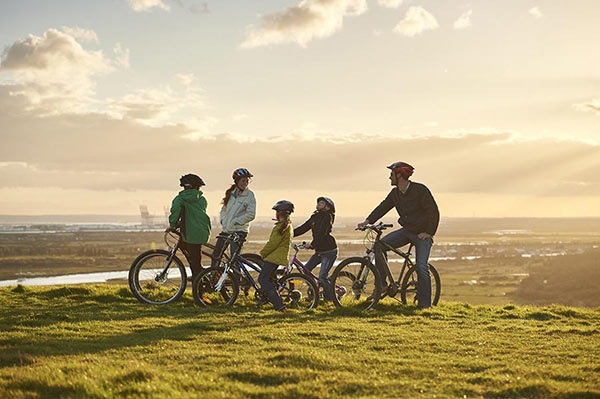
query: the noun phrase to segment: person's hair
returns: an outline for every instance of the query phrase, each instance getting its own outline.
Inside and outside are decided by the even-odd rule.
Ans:
[[[291,222],[290,214],[285,211],[276,211],[276,216],[278,221],[278,223],[283,215],[284,219],[283,222],[279,230],[279,234],[283,234],[288,228]]]
[[[227,189],[225,193],[225,197],[222,200],[222,204],[225,206],[227,206],[231,196],[231,194],[233,191],[237,186],[236,184],[232,184],[230,188]]]

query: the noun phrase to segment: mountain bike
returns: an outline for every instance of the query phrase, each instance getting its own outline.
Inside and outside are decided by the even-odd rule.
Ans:
[[[331,281],[332,285],[346,288],[347,294],[342,297],[335,295],[334,302],[336,306],[355,306],[367,310],[375,306],[379,301],[387,296],[405,304],[409,302],[416,303],[417,299],[417,277],[416,266],[410,258],[412,249],[415,246],[411,243],[406,253],[380,240],[383,230],[394,226],[390,224],[379,224],[365,226],[366,233],[365,242],[372,244],[366,248],[365,256],[359,257],[353,257],[346,259],[339,264],[332,274]],[[375,243],[383,245],[386,249],[395,253],[404,259],[397,281],[395,280],[387,261],[385,267],[388,279],[391,282],[383,294],[380,290],[381,277],[375,265]],[[441,292],[441,281],[438,273],[434,266],[428,263],[432,284],[432,306],[437,305]],[[400,299],[396,298],[399,293]]]
[[[185,250],[181,248],[182,236],[179,228],[164,233],[164,240],[168,249],[153,249],[140,254],[131,264],[128,277],[129,286],[132,293],[140,302],[155,305],[161,305],[173,302],[180,298],[185,291],[188,280],[188,276],[184,262],[176,255],[179,249],[189,264],[189,256]],[[208,243],[202,245],[202,254],[212,260],[214,246]],[[257,262],[263,262],[259,255],[251,254],[246,254],[245,257]],[[228,256],[224,253],[220,259],[227,261]]]
[[[254,290],[255,298],[258,304],[269,303],[265,292],[261,289],[252,276],[250,270],[260,273],[260,268],[238,253],[239,248],[244,239],[238,235],[233,233],[224,238],[228,241],[233,241],[238,243],[237,249],[231,254],[231,258],[220,265],[202,271],[195,279],[192,285],[194,300],[197,305],[208,307],[219,307],[232,306],[238,298],[240,286],[240,281],[243,277],[248,281]],[[312,309],[317,306],[319,297],[316,285],[310,278],[298,273],[290,273],[292,265],[288,265],[280,277],[275,273],[272,279],[286,307],[304,310]]]

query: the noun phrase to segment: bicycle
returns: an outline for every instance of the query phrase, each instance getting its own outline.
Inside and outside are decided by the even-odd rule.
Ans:
[[[230,259],[224,262],[219,266],[203,270],[195,279],[192,286],[194,301],[198,306],[211,307],[223,307],[232,306],[237,300],[239,293],[239,281],[243,276],[255,290],[255,298],[258,304],[268,303],[266,293],[262,291],[250,273],[248,267],[252,270],[260,273],[260,268],[239,254],[239,248],[232,254]],[[290,273],[292,265],[288,265],[282,276],[274,276],[274,283],[286,307],[307,310],[317,306],[319,297],[316,285],[311,279],[299,273]],[[240,243],[244,240],[234,232],[228,236],[226,240]]]
[[[180,249],[189,264],[189,258],[184,249],[180,247],[182,240],[181,232],[177,229],[165,232],[164,239],[168,249],[154,249],[146,251],[135,258],[130,267],[128,281],[130,289],[136,299],[143,303],[157,305],[162,305],[174,302],[184,294],[188,280],[186,267],[176,254]],[[262,261],[259,255],[252,254],[246,254],[246,258]],[[202,254],[212,259],[214,253],[201,250]],[[201,246],[214,251],[214,245],[208,243]],[[227,255],[223,254],[223,258],[228,259]]]
[[[368,230],[364,241],[372,243],[371,248],[367,247],[365,255],[361,257],[352,257],[344,260],[337,266],[332,275],[331,282],[337,286],[346,287],[348,294],[342,297],[334,296],[334,302],[336,306],[352,306],[361,307],[365,310],[371,309],[382,299],[387,296],[405,304],[410,300],[416,304],[417,284],[416,265],[410,260],[412,248],[415,246],[411,243],[407,252],[393,247],[381,240],[381,235],[384,230],[394,225],[381,223],[377,225],[367,225],[364,230]],[[380,285],[381,277],[375,265],[375,247],[377,243],[400,256],[404,261],[397,280],[395,280],[387,261],[385,268],[390,283],[383,295],[380,291]],[[432,305],[437,306],[441,292],[441,281],[438,273],[434,266],[428,263],[432,284]],[[395,297],[400,293],[400,301]]]
[[[311,270],[306,267],[298,258],[298,254],[299,250],[303,249],[307,249],[305,240],[300,245],[292,244],[292,247],[295,251],[291,258],[290,262],[290,266],[295,266],[299,273],[311,278],[315,284],[319,293],[319,297],[322,298],[324,297],[323,292],[322,293],[323,288],[317,276],[314,275]],[[341,286],[335,286],[335,294],[341,298],[345,295],[347,291],[345,287]]]

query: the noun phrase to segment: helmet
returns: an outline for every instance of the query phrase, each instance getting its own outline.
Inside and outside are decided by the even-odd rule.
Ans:
[[[273,210],[286,212],[288,215],[294,212],[294,205],[292,202],[285,200],[279,200],[272,208]]]
[[[244,177],[247,177],[250,178],[254,176],[250,173],[250,171],[244,168],[239,168],[234,171],[232,176],[234,180],[235,181],[236,181]]]
[[[403,178],[407,179],[412,175],[414,171],[414,167],[404,162],[396,162],[386,168],[390,169],[396,172],[401,174]]]
[[[332,212],[335,213],[335,206],[334,202],[331,198],[322,196],[317,198],[317,203],[320,201],[324,201],[331,209]]]
[[[204,186],[205,184],[203,180],[198,176],[194,174],[186,174],[180,178],[180,186],[185,187],[197,187]]]

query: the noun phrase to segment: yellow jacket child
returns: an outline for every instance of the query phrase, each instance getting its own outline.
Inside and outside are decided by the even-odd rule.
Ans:
[[[262,289],[267,295],[276,310],[283,310],[285,306],[275,286],[271,280],[271,276],[275,273],[279,265],[289,265],[289,252],[293,236],[293,228],[291,224],[290,215],[294,210],[294,205],[289,201],[283,200],[277,202],[272,209],[276,211],[276,218],[277,222],[273,229],[269,240],[260,253],[264,261],[258,280]]]

